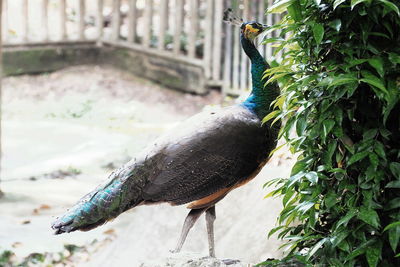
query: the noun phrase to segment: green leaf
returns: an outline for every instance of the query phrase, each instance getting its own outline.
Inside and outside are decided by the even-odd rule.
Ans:
[[[400,188],[400,180],[395,180],[397,181],[392,181],[388,183],[385,187],[386,188]]]
[[[282,202],[284,207],[285,207],[288,202],[291,198],[295,192],[294,190],[288,190],[290,191],[286,192],[283,198]]]
[[[348,211],[346,215],[339,220],[336,225],[335,229],[337,229],[342,225],[347,226],[347,224],[353,217],[357,215],[357,210],[353,209],[352,209]]]
[[[395,53],[389,53],[389,59],[392,63],[396,64],[400,64],[400,55]]]
[[[293,167],[291,171],[291,174],[289,175],[293,176],[301,172],[304,172],[307,165],[307,164],[301,161],[297,161]]]
[[[310,259],[324,244],[328,239],[326,238],[324,238],[322,239],[314,245],[314,246],[309,252],[307,255],[307,259]]]
[[[303,202],[296,206],[296,210],[297,210],[302,213],[304,214],[305,213],[315,205],[315,203],[310,201],[305,201],[307,202]]]
[[[280,111],[278,110],[274,110],[276,111],[273,111],[268,114],[263,118],[262,123],[263,124],[267,122],[273,118],[275,118],[278,113],[279,115]]]
[[[363,152],[359,152],[355,154],[349,159],[348,164],[349,165],[350,165],[363,159],[371,152],[368,151],[361,151]]]
[[[332,78],[330,85],[329,83],[329,88],[331,87],[335,87],[340,85],[352,83],[357,82],[358,80],[356,76],[352,74],[343,74],[336,76]]]
[[[367,83],[382,90],[384,93],[388,94],[388,92],[383,81],[368,71],[361,71],[362,75],[365,78],[359,80],[366,83]]]
[[[384,159],[386,159],[386,154],[385,149],[382,143],[380,142],[375,142],[374,150],[377,154],[379,156]]]
[[[273,228],[270,232],[269,230],[268,237],[269,238],[275,233],[281,229],[285,227],[286,226],[280,226]]]
[[[392,228],[388,230],[389,232],[388,231],[389,242],[394,253],[395,253],[399,242],[400,236],[400,226],[398,226],[393,228]]]
[[[375,242],[374,244],[366,247],[366,253],[365,253],[369,267],[376,267],[381,257],[382,249],[382,243],[380,242]]]
[[[283,1],[278,1],[274,3],[271,7],[268,8],[268,13],[280,13],[285,12],[288,6],[291,5],[294,0],[281,0]]]
[[[386,204],[388,205],[385,205],[385,210],[389,210],[396,209],[400,207],[400,197],[396,197],[398,198],[395,198],[391,200]]]
[[[372,226],[376,228],[379,228],[380,224],[379,219],[379,217],[376,211],[372,209],[362,206],[360,209],[358,216],[359,219]]]
[[[384,76],[384,71],[383,62],[382,58],[378,57],[376,57],[368,60],[368,62],[371,66],[375,68],[379,75],[382,77]]]
[[[383,231],[384,232],[386,231],[400,226],[400,221],[399,221],[392,223],[386,226]]]
[[[366,140],[364,141],[369,140],[375,137],[378,131],[377,129],[369,129],[369,130],[363,133],[363,139]]]
[[[336,19],[332,21],[328,24],[331,28],[332,28],[338,32],[340,31],[341,27],[342,24],[340,19]]]
[[[347,261],[352,259],[356,257],[365,253],[366,247],[367,247],[376,242],[376,240],[374,237],[373,239],[369,239],[363,243],[355,249],[345,258],[345,261]]]
[[[316,23],[312,26],[312,27],[314,38],[317,44],[319,45],[321,42],[323,38],[324,34],[324,28],[322,24]]]
[[[389,1],[385,0],[379,0],[379,2],[383,3],[385,6],[386,7],[391,10],[397,13],[397,14],[400,18],[400,11],[398,7],[393,3]]]
[[[298,22],[302,20],[302,15],[301,11],[302,11],[299,1],[300,0],[294,0],[291,5],[290,4],[287,8],[287,11],[294,21]]]
[[[368,154],[370,162],[374,170],[376,170],[376,169],[379,164],[379,160],[378,156],[375,153],[371,152],[373,153],[369,153],[369,156]]]
[[[338,197],[334,192],[330,191],[325,197],[324,201],[327,208],[329,209],[333,207],[337,202],[337,199]]]
[[[333,5],[333,9],[335,9],[341,4],[347,0],[335,0]]]
[[[400,180],[400,163],[396,162],[391,162],[389,166],[392,173],[396,178]]]
[[[324,120],[323,123],[323,138],[325,138],[331,131],[335,124],[335,121],[331,119],[327,119],[329,120]]]
[[[309,172],[305,174],[305,178],[311,182],[312,184],[316,184],[318,181],[318,174],[316,172],[312,171],[313,172]]]
[[[364,2],[368,2],[368,3],[372,0],[351,0],[351,9],[352,9],[357,5]]]
[[[305,118],[303,117],[301,117],[297,120],[296,125],[296,132],[298,136],[303,136],[305,130],[307,126],[307,123]]]

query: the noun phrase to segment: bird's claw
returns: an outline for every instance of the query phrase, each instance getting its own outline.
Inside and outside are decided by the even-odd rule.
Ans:
[[[175,254],[180,252],[180,250],[176,249],[172,249],[168,251],[171,253],[174,253]]]

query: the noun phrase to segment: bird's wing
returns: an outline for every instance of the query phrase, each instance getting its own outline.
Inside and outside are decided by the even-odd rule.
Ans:
[[[276,141],[269,140],[267,127],[261,127],[260,120],[252,113],[242,106],[234,106],[215,113],[209,113],[192,117],[189,122],[184,123],[177,131],[170,134],[155,144],[154,151],[145,161],[144,165],[152,166],[148,176],[146,185],[143,190],[143,199],[148,202],[169,202],[173,204],[182,204],[201,199],[216,193],[221,192],[245,180],[250,176],[267,160],[268,152]]]

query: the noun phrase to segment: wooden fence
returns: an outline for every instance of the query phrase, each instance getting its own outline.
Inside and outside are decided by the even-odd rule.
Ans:
[[[240,45],[239,36],[239,28],[223,23],[222,18],[224,9],[231,6],[246,20],[254,20],[268,24],[275,24],[280,18],[274,15],[265,15],[266,8],[272,4],[272,0],[260,0],[256,1],[244,0],[229,1],[225,0],[3,0],[3,44],[10,45],[33,44],[72,43],[93,41],[100,45],[104,44],[121,46],[138,51],[145,51],[155,56],[161,56],[190,63],[203,67],[208,86],[217,86],[222,88],[224,93],[237,95],[251,87],[249,76],[249,62]],[[272,55],[272,47],[259,46],[261,52],[268,60]]]

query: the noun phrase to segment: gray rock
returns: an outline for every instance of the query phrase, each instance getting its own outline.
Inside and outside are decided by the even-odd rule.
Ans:
[[[180,253],[172,254],[172,253],[164,257],[161,257],[157,259],[146,262],[141,264],[140,267],[241,267],[250,266],[250,264],[246,264],[241,262],[237,260],[225,259],[219,259],[210,257],[195,253],[182,252]]]

